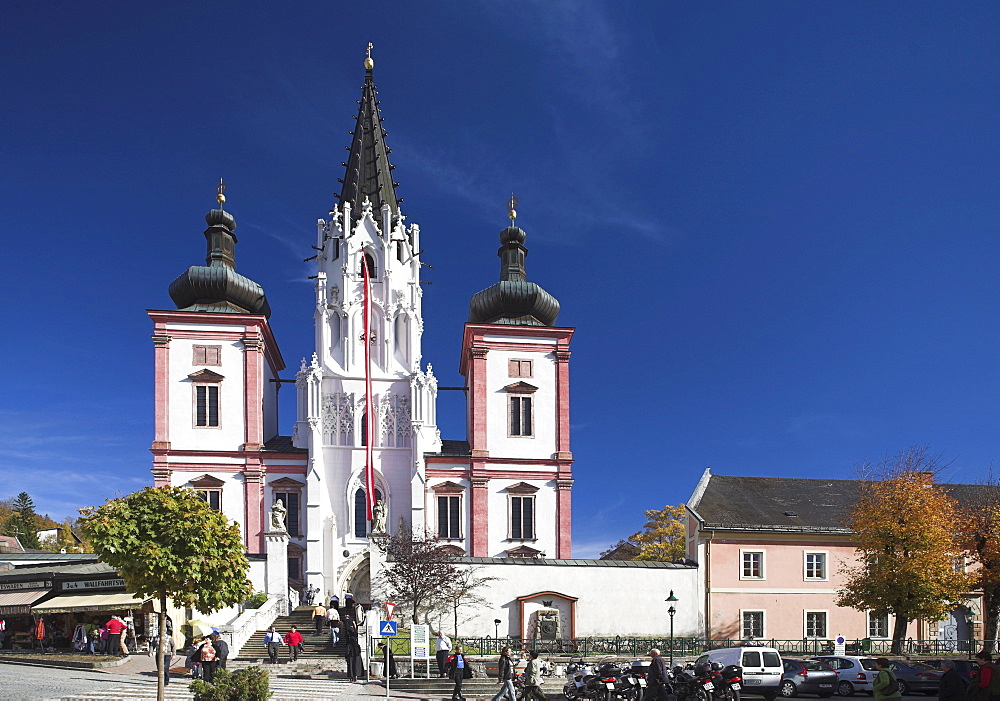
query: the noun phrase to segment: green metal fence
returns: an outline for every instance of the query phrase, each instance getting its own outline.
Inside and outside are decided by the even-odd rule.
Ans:
[[[710,649],[744,646],[746,641],[738,639],[675,638],[671,641],[668,637],[594,637],[553,640],[507,637],[494,638],[487,637],[460,637],[453,640],[454,644],[461,644],[466,653],[472,655],[498,655],[502,647],[509,646],[516,651],[536,650],[545,654],[575,657],[608,656],[636,658],[646,657],[652,648],[659,648],[663,654],[681,658],[696,656]],[[902,645],[901,654],[908,656],[961,656],[971,658],[976,651],[983,649],[984,640],[920,640],[908,639]],[[815,639],[781,640],[777,639],[755,640],[755,644],[776,648],[782,653],[808,656],[834,653],[830,641]],[[874,640],[865,638],[846,641],[846,655],[889,655],[891,650],[892,640]],[[410,652],[409,630],[401,628],[397,637],[387,639],[393,654],[408,656]]]

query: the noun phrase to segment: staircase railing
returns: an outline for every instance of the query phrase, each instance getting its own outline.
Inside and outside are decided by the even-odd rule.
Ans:
[[[226,639],[230,649],[229,658],[234,658],[238,656],[243,646],[257,631],[267,629],[282,612],[282,598],[271,595],[262,606],[256,609],[247,609],[229,624],[219,627],[220,635]]]

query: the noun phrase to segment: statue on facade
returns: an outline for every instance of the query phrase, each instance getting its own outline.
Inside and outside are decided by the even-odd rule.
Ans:
[[[372,533],[384,533],[386,529],[386,524],[387,510],[384,501],[376,501],[373,507],[373,516]]]
[[[272,531],[286,531],[285,518],[287,511],[281,499],[277,499],[272,506],[270,514],[270,525]]]

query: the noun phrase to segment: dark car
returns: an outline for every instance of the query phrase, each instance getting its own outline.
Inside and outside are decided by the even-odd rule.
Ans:
[[[779,689],[781,696],[789,698],[805,693],[810,694],[816,694],[823,698],[832,697],[838,687],[838,676],[837,671],[827,664],[817,660],[802,660],[785,658],[783,662],[784,671]]]
[[[969,681],[977,673],[981,666],[975,661],[961,659],[949,660],[953,665],[955,670],[964,680]],[[920,662],[943,672],[941,664],[944,660],[940,659],[932,659],[930,660],[920,660]]]
[[[912,692],[922,692],[928,695],[937,695],[940,685],[940,679],[943,673],[939,670],[920,662],[891,661],[890,668],[896,677],[900,693],[904,696]]]

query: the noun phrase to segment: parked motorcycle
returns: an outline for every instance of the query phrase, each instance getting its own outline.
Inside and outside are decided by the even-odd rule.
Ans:
[[[710,679],[708,675],[698,676],[695,669],[688,667],[675,666],[671,673],[670,685],[677,701],[710,701],[714,694],[714,684]]]

